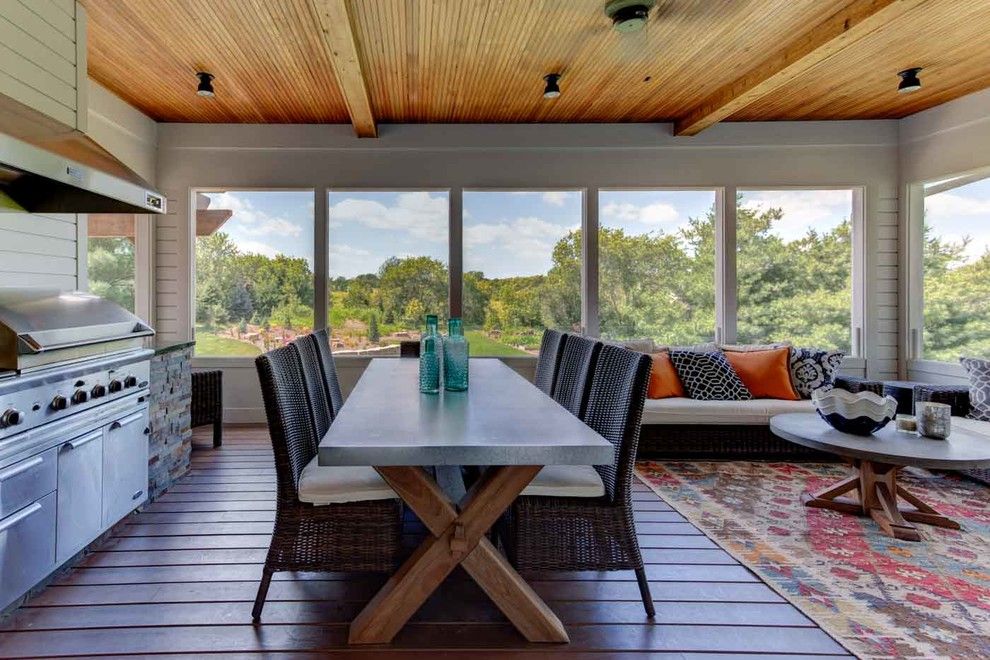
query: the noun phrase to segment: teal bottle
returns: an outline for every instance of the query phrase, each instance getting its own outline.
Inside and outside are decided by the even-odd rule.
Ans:
[[[448,336],[443,342],[443,356],[444,388],[449,391],[464,391],[468,389],[469,375],[468,354],[468,343],[463,334],[461,318],[451,318],[448,322]]]
[[[439,392],[441,372],[440,361],[441,350],[437,316],[430,314],[427,318],[427,328],[420,341],[419,378],[421,392],[434,394]]]

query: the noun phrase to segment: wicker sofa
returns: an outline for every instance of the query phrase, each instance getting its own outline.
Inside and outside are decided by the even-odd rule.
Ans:
[[[915,403],[927,401],[949,404],[952,409],[952,427],[988,436],[986,441],[990,442],[990,422],[976,420],[968,418],[970,407],[969,390],[968,386],[946,385],[933,385],[926,384],[914,386],[914,397]],[[967,475],[990,486],[990,469],[974,469],[961,471]]]

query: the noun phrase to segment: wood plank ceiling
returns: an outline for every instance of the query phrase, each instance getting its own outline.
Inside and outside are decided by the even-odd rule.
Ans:
[[[523,122],[676,122],[691,119],[698,130],[719,120],[759,120],[898,118],[990,86],[990,1],[957,0],[658,0],[644,31],[624,35],[613,30],[603,12],[604,0],[133,0],[82,0],[89,13],[89,68],[93,78],[156,120],[184,122],[343,123],[353,120],[360,135],[374,135],[374,123]],[[921,65],[923,89],[907,96],[896,92],[898,70]],[[216,98],[197,98],[195,71],[215,74]],[[550,102],[542,98],[543,75],[560,71],[562,96]],[[756,75],[761,86],[741,103],[731,90],[743,96]],[[828,24],[841,26],[828,40],[819,38]],[[704,109],[715,101],[727,104],[707,114]],[[349,52],[345,41],[350,35],[358,50]],[[802,51],[798,69],[794,69],[795,51]],[[855,25],[874,16],[865,29]],[[370,116],[360,108],[370,102]],[[762,83],[772,73],[772,86]]]

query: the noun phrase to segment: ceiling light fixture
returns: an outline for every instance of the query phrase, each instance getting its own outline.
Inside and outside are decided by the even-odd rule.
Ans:
[[[560,96],[561,94],[560,88],[558,82],[562,74],[552,73],[543,77],[546,83],[543,95],[544,99],[554,99]]]
[[[613,26],[618,32],[627,33],[638,31],[644,27],[648,20],[649,13],[655,4],[655,0],[611,0],[605,7],[605,15],[612,20]]]
[[[199,83],[197,89],[197,95],[211,98],[215,96],[215,91],[212,82],[214,78],[212,74],[205,72],[197,72],[196,75],[199,79]]]
[[[921,82],[917,74],[923,69],[920,67],[914,67],[902,71],[897,74],[902,79],[897,88],[899,93],[909,93],[921,89]]]

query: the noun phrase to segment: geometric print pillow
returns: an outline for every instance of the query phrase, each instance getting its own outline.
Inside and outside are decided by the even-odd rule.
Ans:
[[[721,351],[702,352],[671,350],[670,357],[689,398],[700,400],[749,400],[753,397]]]
[[[813,391],[821,389],[827,391],[832,389],[834,376],[841,365],[844,356],[844,352],[833,350],[823,350],[811,348],[792,348],[790,354],[790,368],[793,387],[803,399],[810,399]]]
[[[974,358],[961,358],[960,362],[966,370],[969,376],[969,396],[971,409],[968,415],[969,418],[985,421],[990,421],[990,361]]]

